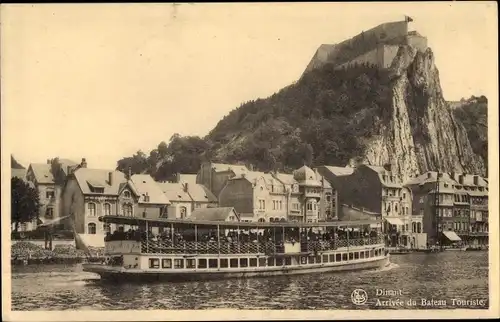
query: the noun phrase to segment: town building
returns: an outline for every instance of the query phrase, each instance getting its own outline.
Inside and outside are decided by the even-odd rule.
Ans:
[[[57,170],[58,173],[54,174],[55,168],[52,167],[53,160],[48,159],[46,163],[31,163],[26,171],[26,180],[34,186],[39,191],[40,202],[41,206],[39,212],[39,223],[54,220],[61,217],[63,205],[62,201],[63,187],[65,178],[71,170],[77,167],[86,167],[86,162],[84,158],[80,164],[79,164],[71,160],[65,159],[57,159],[60,166]],[[63,222],[55,225],[56,230],[63,228]],[[36,228],[36,225],[32,225],[32,229]]]
[[[469,245],[487,245],[488,241],[488,183],[482,176],[459,173],[447,173],[429,171],[412,179],[404,185],[411,189],[414,198],[412,208],[413,213],[423,217],[423,231],[428,234],[428,245],[445,244],[443,245],[459,242]]]
[[[221,222],[225,221],[230,222],[234,222],[239,221],[239,216],[233,207],[214,207],[212,208],[200,208],[193,211],[190,219],[200,221],[216,221]]]
[[[332,167],[320,167],[318,170],[325,175],[325,179],[330,180],[332,187],[336,187],[338,203],[351,206],[350,208],[357,208],[368,214],[380,214],[383,222],[382,228],[388,237],[388,241],[389,246],[404,246],[408,247],[421,248],[425,247],[425,237],[417,232],[411,230],[414,220],[411,215],[411,201],[412,197],[409,189],[404,187],[398,176],[392,173],[389,164],[385,167],[362,164],[352,170]],[[349,207],[343,207],[338,211],[348,211]],[[346,215],[340,214],[341,218]]]
[[[219,194],[226,184],[229,178],[236,176],[242,176],[240,175],[250,171],[246,166],[242,165],[236,165],[208,162],[204,162],[201,166],[200,170],[197,175],[196,183],[201,184],[206,187],[218,198]]]
[[[196,183],[196,175],[188,174],[177,174],[175,180],[171,182],[158,182],[157,184],[171,203],[168,210],[168,218],[172,218],[181,219],[190,218],[192,212],[198,209],[217,207],[218,201],[214,194],[206,187],[204,185]]]
[[[341,211],[341,205],[346,203],[351,201],[349,200],[343,200],[342,197],[348,195],[342,192],[344,188],[348,187],[348,181],[349,177],[353,172],[355,168],[347,166],[346,167],[328,166],[318,166],[316,169],[320,175],[324,177],[325,179],[330,185],[332,189],[331,203],[332,207],[332,218],[339,218]]]
[[[98,217],[108,215],[116,215],[132,217],[150,218],[154,219],[166,216],[170,202],[158,185],[149,175],[127,175],[117,170],[95,169],[82,167],[75,170],[68,175],[64,190],[64,212],[74,218],[74,226],[77,233],[91,235],[100,235],[117,230],[125,230],[130,227],[121,226],[117,227],[99,222]]]
[[[219,193],[219,206],[224,207],[234,207],[240,216],[240,220],[246,222],[258,221],[262,222],[287,221],[317,222],[331,216],[331,186],[319,174],[308,167],[304,166],[290,174],[279,173],[275,172],[267,173],[256,171],[243,171],[239,174],[228,178],[224,187]],[[326,201],[328,196],[330,202]]]

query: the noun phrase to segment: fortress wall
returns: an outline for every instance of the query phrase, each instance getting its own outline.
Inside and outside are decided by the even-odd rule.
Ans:
[[[391,65],[399,50],[400,46],[398,45],[383,45],[380,51],[382,54],[382,58],[380,61],[380,65],[378,65],[382,68],[389,68]]]
[[[407,43],[422,52],[425,52],[428,47],[427,40],[427,38],[419,35],[410,35],[408,36],[407,37]]]
[[[379,55],[378,52],[380,51],[376,48],[372,50],[353,59],[343,64],[339,65],[336,69],[340,69],[344,67],[352,66],[356,63],[360,64],[365,63],[373,64],[379,66]]]

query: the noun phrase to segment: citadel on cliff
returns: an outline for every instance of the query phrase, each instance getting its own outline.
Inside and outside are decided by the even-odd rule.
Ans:
[[[414,31],[409,31],[409,23],[413,20],[408,17],[404,21],[390,22],[381,24],[367,31],[362,32],[356,36],[337,44],[322,44],[317,50],[304,72],[304,74],[314,69],[319,68],[328,63],[332,63],[339,68],[347,67],[356,63],[360,64],[365,63],[378,66],[380,69],[389,68],[396,56],[401,45],[409,45],[415,48],[422,53],[428,48],[427,43],[427,38]]]

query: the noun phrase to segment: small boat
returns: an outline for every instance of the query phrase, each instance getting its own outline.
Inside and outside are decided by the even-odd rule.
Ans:
[[[99,217],[100,222],[139,228],[125,233],[123,229],[105,238],[105,250],[106,262],[102,264],[84,262],[82,270],[100,275],[101,280],[122,281],[128,282],[205,280],[227,278],[240,278],[285,275],[320,273],[382,268],[390,264],[379,221],[323,222],[315,223],[277,222],[198,221],[171,219],[151,219],[109,215]],[[152,233],[153,228],[159,232],[156,236]],[[368,236],[361,232],[370,233]]]

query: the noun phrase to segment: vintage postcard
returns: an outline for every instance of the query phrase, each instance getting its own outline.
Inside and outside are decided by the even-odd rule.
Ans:
[[[323,3],[1,4],[2,292],[3,320],[10,321],[341,319],[460,318],[499,317],[498,90],[498,23],[496,2]]]

